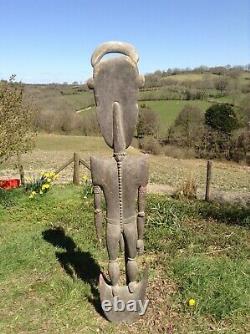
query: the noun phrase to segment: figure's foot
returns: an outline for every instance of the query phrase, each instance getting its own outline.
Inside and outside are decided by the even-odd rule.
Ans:
[[[118,284],[113,286],[112,287],[112,293],[114,297],[117,296],[118,296],[119,287]]]
[[[130,292],[131,293],[135,292],[137,286],[137,282],[136,281],[132,281],[134,282],[130,282],[128,285],[128,288]]]

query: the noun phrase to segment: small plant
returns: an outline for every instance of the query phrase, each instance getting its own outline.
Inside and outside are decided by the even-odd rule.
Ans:
[[[177,191],[175,195],[178,198],[182,198],[195,199],[197,196],[197,184],[194,178],[194,177],[191,176],[183,182]]]
[[[36,180],[31,181],[31,182],[26,184],[26,191],[30,192],[29,198],[33,198],[37,195],[42,195],[47,192],[51,187],[52,183],[56,178],[56,174],[53,172],[42,172],[40,178]]]
[[[83,198],[86,199],[92,195],[93,193],[93,188],[91,180],[86,176],[88,175],[84,175],[82,178],[83,184]]]

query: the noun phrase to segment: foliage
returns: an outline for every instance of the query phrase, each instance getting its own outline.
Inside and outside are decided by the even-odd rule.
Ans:
[[[198,108],[191,105],[186,105],[181,111],[177,117],[173,126],[169,130],[169,142],[174,143],[181,146],[194,147],[199,141],[203,132],[203,127],[204,117],[202,111]]]
[[[197,195],[197,185],[196,181],[194,177],[190,175],[179,187],[175,195],[178,198],[184,198],[191,199],[195,199]]]
[[[224,91],[225,91],[229,84],[229,82],[227,78],[228,77],[223,76],[219,76],[219,77],[215,82],[215,88],[221,92],[222,95]]]
[[[139,144],[139,148],[144,151],[143,152],[151,154],[158,155],[162,152],[162,148],[158,140],[155,138],[151,136],[147,136],[142,139],[140,139]]]
[[[149,107],[144,104],[141,104],[141,108],[139,109],[139,113],[137,125],[137,136],[140,138],[146,136],[157,136],[158,131],[159,127],[159,119],[157,113],[153,112]]]
[[[15,83],[15,76],[12,76],[9,81],[0,84],[0,163],[6,160],[10,157],[14,155],[27,152],[33,147],[35,135],[33,128],[33,121],[35,112],[33,107],[29,104],[25,103],[23,99],[23,88],[21,84]]]
[[[242,100],[241,100],[240,104],[240,108],[241,124],[243,127],[248,125],[250,122],[250,94],[246,94]]]
[[[235,129],[238,127],[238,121],[235,113],[233,108],[229,104],[223,103],[221,104],[215,104],[208,108],[206,112],[205,113],[205,124],[210,127],[214,130],[220,131],[224,133],[229,134]]]
[[[85,199],[90,198],[93,193],[93,187],[92,182],[85,174],[82,178],[83,190],[83,198]]]
[[[42,195],[48,192],[48,191],[51,187],[52,183],[56,178],[57,177],[55,173],[53,172],[42,172],[40,178],[31,182],[27,183],[26,184],[25,189],[26,187],[26,191],[30,192],[30,194],[29,198],[34,198],[37,194]]]

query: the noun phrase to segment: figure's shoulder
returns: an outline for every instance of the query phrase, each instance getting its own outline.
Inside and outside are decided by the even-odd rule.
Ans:
[[[145,166],[145,168],[148,164],[148,155],[144,154],[143,155],[139,155],[127,156],[127,162],[130,164],[138,165],[139,166],[143,166],[141,167]]]
[[[107,175],[109,175],[116,167],[116,163],[114,159],[113,158],[101,157],[97,157],[94,156],[90,157],[90,167],[93,184],[99,185],[103,185],[106,181],[105,182]]]
[[[100,168],[104,166],[108,165],[112,163],[112,159],[110,158],[105,157],[101,157],[91,156],[90,159],[90,166],[93,167],[98,167]]]
[[[141,185],[146,185],[148,182],[149,167],[148,160],[148,156],[146,155],[140,155],[136,156],[131,156],[127,157],[127,161],[126,168],[127,171],[133,173],[138,176],[137,177],[138,183]]]

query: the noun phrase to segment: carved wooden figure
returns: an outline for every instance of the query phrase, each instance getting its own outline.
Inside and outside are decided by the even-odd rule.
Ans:
[[[107,42],[98,47],[93,53],[91,61],[93,68],[93,79],[88,80],[88,86],[94,90],[98,122],[103,136],[108,146],[113,149],[113,158],[91,157],[91,172],[94,189],[95,221],[98,238],[101,242],[102,221],[101,204],[101,191],[103,191],[106,204],[106,238],[109,261],[108,269],[110,280],[110,285],[101,273],[99,283],[100,297],[101,301],[109,300],[113,304],[115,297],[127,302],[132,300],[144,302],[147,282],[147,274],[145,273],[141,281],[138,281],[138,268],[136,260],[137,253],[141,254],[144,249],[143,236],[145,215],[144,211],[146,186],[148,182],[148,164],[146,156],[128,156],[125,151],[130,145],[134,134],[138,116],[138,108],[137,101],[139,88],[143,86],[144,82],[143,76],[139,75],[137,66],[138,56],[133,46],[127,43],[115,42]],[[139,317],[138,310],[133,312],[125,310],[121,313],[112,309],[108,312],[103,311],[109,320],[117,322],[121,321],[132,322]],[[120,248],[125,250],[125,262],[127,285],[123,286],[119,285],[120,271],[118,261],[119,252]],[[108,53],[120,53],[124,55],[105,60],[101,58]]]

